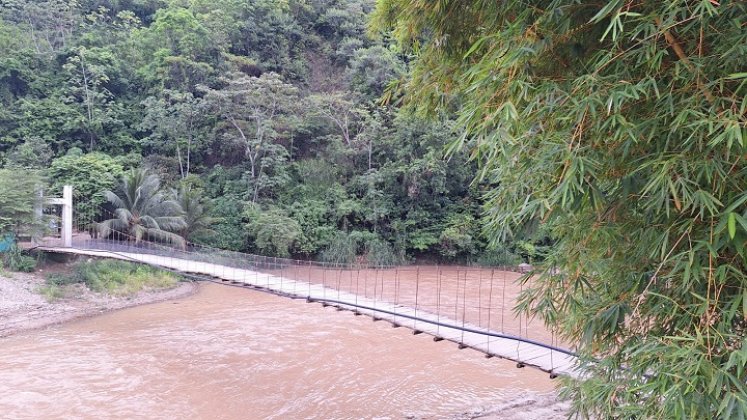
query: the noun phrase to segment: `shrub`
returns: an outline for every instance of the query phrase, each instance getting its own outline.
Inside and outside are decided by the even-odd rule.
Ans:
[[[81,279],[73,273],[50,273],[45,276],[47,285],[50,286],[62,286],[79,283],[83,283],[83,280]]]
[[[66,293],[64,289],[57,285],[53,284],[48,284],[38,288],[38,293],[45,297],[48,302],[53,302],[59,299],[66,297]]]
[[[272,209],[265,211],[259,211],[251,208],[247,210],[247,218],[251,220],[246,226],[248,234],[254,239],[255,245],[259,251],[266,254],[281,257],[289,257],[296,244],[303,241],[303,233],[301,227],[297,221],[287,216],[279,209]]]
[[[357,254],[357,242],[353,236],[344,232],[338,232],[332,239],[327,247],[319,254],[319,259],[324,262],[338,264],[352,264],[355,262]]]
[[[2,261],[4,267],[11,271],[22,272],[32,272],[36,269],[37,261],[34,257],[24,254],[20,248],[13,246],[8,252],[3,255]]]
[[[402,262],[400,257],[395,252],[389,242],[376,238],[366,243],[366,257],[368,265],[376,267],[399,265]]]
[[[501,246],[494,249],[488,250],[483,253],[477,261],[479,265],[486,266],[515,266],[521,264],[523,260],[521,256],[511,251],[507,248]]]
[[[449,227],[444,229],[439,238],[440,246],[439,252],[444,256],[448,258],[455,258],[461,254],[470,254],[474,252],[475,245],[472,236],[467,233],[462,232],[458,227]]]

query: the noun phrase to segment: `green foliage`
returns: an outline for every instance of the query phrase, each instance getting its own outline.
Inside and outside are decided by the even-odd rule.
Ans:
[[[0,233],[6,234],[9,230],[15,231],[30,230],[38,234],[41,227],[35,217],[34,207],[39,197],[39,191],[44,187],[44,181],[38,171],[16,168],[12,169],[0,169]]]
[[[447,222],[447,226],[441,233],[439,240],[441,248],[440,253],[449,258],[454,258],[461,255],[469,255],[475,252],[474,224],[475,222],[473,216],[468,215],[453,215]]]
[[[309,254],[314,254],[327,244],[335,234],[337,230],[335,219],[329,200],[324,200],[307,196],[302,198],[303,201],[296,201],[288,207],[289,216],[298,222],[302,230],[303,234],[301,241],[298,245],[300,253]]]
[[[79,149],[72,149],[67,154],[52,161],[48,171],[52,184],[51,191],[61,191],[63,186],[68,185],[73,186],[74,198],[74,212],[78,214],[92,218],[98,211],[101,205],[106,202],[105,191],[114,189],[118,179],[124,174],[123,159],[115,158],[100,152],[96,152],[83,155],[79,153]]]
[[[451,150],[467,147],[480,168],[479,179],[491,185],[486,195],[487,227],[493,242],[509,240],[541,224],[556,243],[544,261],[545,273],[523,296],[520,308],[558,326],[568,342],[578,343],[585,380],[566,381],[565,395],[573,397],[573,413],[594,418],[747,418],[747,345],[743,327],[747,314],[747,227],[745,145],[745,66],[747,34],[741,22],[747,10],[744,2],[686,1],[651,1],[629,2],[523,1],[419,2],[388,0],[379,2],[375,20],[416,56],[410,78],[402,85],[411,108],[433,115],[457,111],[464,134]]]
[[[185,227],[178,234],[187,240],[191,240],[195,238],[209,236],[216,233],[211,227],[217,220],[209,215],[211,207],[209,203],[205,201],[201,191],[188,185],[184,182],[178,190],[173,192],[177,202],[183,213]]]
[[[67,74],[68,82],[64,100],[68,104],[73,105],[74,112],[72,121],[66,121],[67,124],[74,124],[84,130],[88,141],[89,152],[93,151],[99,139],[111,130],[111,126],[118,124],[118,110],[112,92],[106,87],[111,78],[106,74],[115,58],[113,52],[107,48],[93,48],[79,47],[68,59],[62,68]]]
[[[367,265],[375,267],[384,267],[397,265],[403,262],[401,257],[397,254],[389,243],[378,238],[374,238],[367,241],[365,245],[365,254]]]
[[[354,55],[350,63],[349,71],[349,75],[351,86],[355,92],[362,94],[367,100],[374,101],[380,98],[389,84],[403,75],[404,68],[401,62],[392,51],[382,46],[375,46],[368,48],[355,50]]]
[[[45,284],[37,288],[37,293],[41,294],[47,301],[51,303],[64,298],[68,296],[65,289],[61,287],[54,284]]]
[[[288,180],[286,165],[288,150],[277,142],[288,137],[288,132],[295,123],[295,110],[299,100],[297,88],[284,82],[276,73],[266,73],[259,77],[250,77],[234,73],[230,79],[222,79],[226,87],[220,90],[203,87],[207,103],[217,111],[224,124],[220,128],[223,140],[227,143],[237,145],[249,165],[246,173],[248,186],[247,196],[251,198],[252,203],[256,203],[262,192],[283,186]]]
[[[297,221],[285,215],[282,210],[274,208],[264,211],[250,207],[247,211],[246,217],[249,221],[246,226],[248,234],[254,239],[254,243],[260,252],[270,255],[282,257],[289,257],[293,248],[302,241],[303,235],[301,227]]]
[[[148,97],[142,103],[145,108],[145,116],[142,122],[142,127],[152,131],[147,143],[152,150],[164,154],[170,154],[176,151],[181,179],[189,176],[193,166],[193,152],[203,146],[205,134],[203,128],[203,123],[205,107],[202,100],[194,97],[191,93],[185,93],[177,91],[165,90],[157,97]]]
[[[245,225],[246,221],[244,217],[244,207],[245,203],[241,200],[235,197],[227,196],[229,197],[219,197],[211,200],[212,207],[210,214],[215,220],[210,229],[216,233],[205,236],[199,236],[196,238],[197,242],[222,249],[237,251],[243,251],[247,250],[247,234],[245,230],[237,228]]]
[[[178,279],[172,274],[149,266],[114,260],[97,260],[77,263],[70,273],[52,273],[46,276],[47,287],[56,288],[79,283],[84,284],[92,291],[118,296],[131,295],[145,289],[158,289],[172,287],[177,283]],[[48,293],[54,295],[60,294],[58,289],[51,289]]]
[[[453,121],[434,123],[407,116],[394,107],[401,95],[385,91],[387,86],[401,86],[413,57],[385,39],[375,39],[364,34],[373,3],[367,0],[274,1],[142,0],[5,0],[0,15],[0,165],[45,170],[54,193],[67,183],[74,186],[77,219],[98,219],[112,209],[102,192],[117,190],[119,180],[129,169],[143,167],[159,177],[164,195],[175,195],[185,180],[200,179],[193,192],[204,191],[181,203],[187,220],[194,213],[196,229],[176,229],[189,240],[233,250],[277,252],[272,245],[260,244],[243,228],[249,221],[243,211],[250,203],[262,209],[273,209],[298,223],[302,232],[287,251],[296,256],[317,258],[339,232],[367,233],[389,245],[400,260],[419,255],[459,261],[477,258],[487,243],[481,233],[480,206],[482,199],[477,188],[467,187],[477,168],[460,154],[446,157],[443,150],[459,134]],[[475,219],[468,232],[452,226],[450,221],[461,214]],[[365,240],[356,240],[355,256],[366,259]]]
[[[340,232],[331,239],[328,245],[320,254],[320,260],[324,262],[336,264],[352,264],[356,261],[358,246],[356,239],[350,234],[344,232]]]
[[[523,262],[522,257],[518,254],[514,252],[504,245],[497,245],[484,251],[478,258],[477,263],[484,266],[503,267],[513,267],[517,266]]]
[[[183,247],[187,244],[185,238],[174,232],[187,231],[191,228],[186,223],[183,210],[178,202],[161,190],[159,177],[142,169],[136,170],[132,168],[122,179],[122,183],[116,193],[112,191],[105,191],[105,197],[115,208],[114,217],[97,224],[100,236],[107,237],[114,233],[117,239],[139,242],[145,239],[173,244]]]
[[[11,271],[18,272],[34,272],[37,265],[37,259],[32,256],[25,254],[21,249],[16,246],[12,246],[8,252],[0,254],[3,267]]]
[[[148,82],[162,88],[188,90],[198,83],[204,83],[212,76],[214,69],[211,63],[211,58],[218,55],[219,44],[213,43],[213,36],[195,14],[188,8],[182,7],[176,3],[172,3],[169,7],[159,9],[156,13],[154,22],[149,26],[136,32],[135,41],[142,48],[150,53],[143,65],[139,70],[139,74]]]
[[[52,152],[45,140],[39,137],[34,136],[29,138],[24,142],[15,147],[7,156],[9,166],[30,169],[40,169],[47,166],[52,157]]]
[[[324,262],[336,264],[350,264],[361,263],[365,265],[376,267],[391,266],[402,263],[403,259],[388,242],[384,241],[376,235],[369,232],[357,231],[351,232],[339,232],[332,238],[320,254],[320,260]]]

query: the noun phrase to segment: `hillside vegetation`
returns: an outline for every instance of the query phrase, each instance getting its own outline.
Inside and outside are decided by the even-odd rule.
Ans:
[[[481,185],[471,183],[477,168],[460,152],[446,157],[445,148],[459,136],[452,117],[428,121],[400,111],[396,90],[386,90],[407,74],[410,58],[384,37],[366,34],[373,1],[303,0],[254,1],[158,0],[60,0],[38,1],[4,0],[0,12],[0,166],[42,171],[56,195],[64,184],[75,185],[77,214],[100,216],[102,207],[109,213],[119,207],[107,199],[106,190],[122,198],[122,177],[134,169],[146,168],[157,177],[162,194],[183,199],[210,223],[209,230],[170,222],[167,229],[192,241],[228,249],[271,255],[350,262],[357,257],[391,263],[419,257],[448,261],[517,262],[515,252],[531,258],[536,250],[530,243],[543,236],[534,233],[498,251],[488,251],[488,242],[481,229]]]

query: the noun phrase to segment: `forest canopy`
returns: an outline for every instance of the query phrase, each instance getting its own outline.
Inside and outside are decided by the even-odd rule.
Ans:
[[[471,184],[478,168],[461,153],[446,155],[445,150],[458,136],[454,118],[427,120],[402,111],[394,101],[384,104],[380,98],[409,71],[410,54],[402,51],[386,36],[372,36],[367,32],[373,1],[311,0],[210,1],[200,0],[1,0],[0,7],[0,167],[43,172],[54,195],[67,183],[75,186],[75,214],[92,216],[115,209],[104,193],[124,194],[123,178],[132,170],[146,169],[158,178],[164,197],[178,202],[177,191],[187,191],[189,208],[199,209],[200,219],[210,221],[210,229],[173,228],[188,235],[187,240],[221,248],[279,256],[351,262],[361,258],[389,264],[420,257],[435,261],[482,261],[488,263],[514,263],[539,257],[547,239],[540,231],[492,248],[481,223],[482,184]]]

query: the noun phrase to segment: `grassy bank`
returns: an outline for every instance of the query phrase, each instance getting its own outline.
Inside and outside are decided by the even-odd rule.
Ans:
[[[51,273],[46,276],[46,284],[40,289],[41,293],[51,300],[67,296],[67,291],[74,285],[84,285],[93,292],[104,293],[114,296],[129,296],[142,290],[171,288],[179,281],[178,277],[171,273],[148,266],[121,261],[109,260],[95,260],[76,263],[68,273]]]

